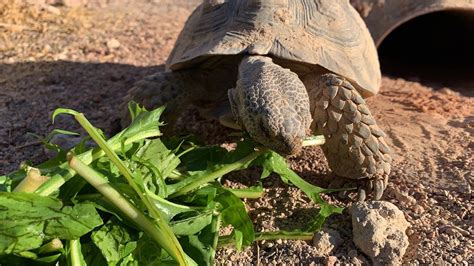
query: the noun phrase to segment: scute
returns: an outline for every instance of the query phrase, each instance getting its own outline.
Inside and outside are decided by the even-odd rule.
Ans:
[[[268,55],[283,59],[322,66],[328,70],[343,76],[354,82],[357,88],[365,98],[377,93],[380,85],[381,77],[376,48],[364,23],[359,15],[347,0],[338,1],[316,0],[237,0],[225,1],[207,0],[195,10],[186,23],[167,62],[167,69],[174,70],[193,67],[198,63],[213,55],[233,55],[241,53]]]

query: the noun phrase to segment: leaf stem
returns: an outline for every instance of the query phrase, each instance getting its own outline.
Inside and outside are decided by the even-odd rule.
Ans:
[[[52,170],[50,174],[48,174],[52,177],[34,192],[44,196],[47,196],[53,193],[59,189],[62,185],[76,174],[73,170],[69,168],[68,163],[69,162],[65,162],[60,165]],[[89,164],[96,159],[104,156],[105,152],[101,149],[93,149],[77,155],[77,157],[86,164]],[[147,138],[160,136],[158,131],[154,134],[137,134],[130,137],[125,140],[124,145],[125,146],[129,145]],[[123,131],[107,141],[107,144],[113,151],[117,151],[121,149],[122,145],[120,141],[120,137],[125,130]]]
[[[304,139],[303,142],[303,147],[310,146],[317,146],[322,145],[325,143],[325,139],[323,135],[317,135],[315,136],[310,136]]]
[[[50,178],[46,176],[42,176],[40,170],[36,168],[31,167],[27,167],[26,173],[27,171],[26,177],[17,185],[13,191],[16,192],[27,192],[31,193],[33,192],[49,179]]]
[[[86,266],[86,265],[83,260],[80,241],[81,240],[77,239],[75,240],[70,240],[69,243],[70,265],[73,266]]]
[[[162,228],[157,226],[146,217],[146,216],[124,197],[99,173],[85,164],[78,158],[69,154],[68,157],[69,166],[73,169],[89,183],[93,186],[111,202],[139,227],[151,237],[182,265],[186,264],[184,252],[178,242],[175,235],[171,231],[165,230],[168,228]],[[160,220],[160,225],[164,223],[164,220]]]
[[[38,249],[38,254],[53,253],[51,252],[61,251],[59,250],[63,249],[63,245],[60,239],[56,238],[54,239],[42,246]]]
[[[256,187],[242,188],[241,189],[225,188],[228,190],[238,197],[241,198],[257,199],[263,196],[264,192],[263,188],[259,186],[254,186]]]
[[[179,187],[175,192],[170,195],[170,197],[175,197],[183,195],[198,188],[203,185],[216,179],[228,173],[238,169],[254,160],[262,154],[268,150],[262,149],[252,153],[241,159],[233,163],[227,164],[223,166],[215,171],[209,174],[201,176],[195,177],[191,177],[187,178],[180,182],[172,186]],[[185,182],[185,185],[181,186],[181,182]]]

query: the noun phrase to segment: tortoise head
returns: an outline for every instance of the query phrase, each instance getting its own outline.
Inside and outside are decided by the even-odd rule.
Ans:
[[[296,154],[301,150],[303,139],[308,132],[311,122],[310,108],[308,95],[304,85],[295,73],[272,62],[271,58],[262,56],[247,56],[241,62],[239,68],[239,76],[236,89],[230,89],[228,94],[234,117],[238,122],[249,134],[254,140],[273,150],[284,155]]]

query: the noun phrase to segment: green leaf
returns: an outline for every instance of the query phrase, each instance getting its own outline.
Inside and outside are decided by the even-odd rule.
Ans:
[[[168,177],[171,172],[180,164],[180,159],[171,151],[164,145],[160,139],[155,139],[147,141],[143,148],[138,151],[137,155],[141,161],[145,161],[155,166],[163,179]]]
[[[72,207],[63,205],[59,200],[50,197],[46,197],[31,193],[16,193],[0,192],[0,255],[29,250],[40,247],[44,240],[55,238],[64,239],[76,239],[87,233],[96,227],[102,224],[102,220],[94,207],[90,204],[78,204]]]
[[[302,190],[307,196],[317,203],[323,203],[319,196],[319,193],[332,192],[332,190],[321,188],[313,185],[304,180],[300,177],[293,171],[289,167],[286,162],[285,158],[274,152],[269,151],[255,161],[263,166],[265,171],[262,174],[262,179],[269,175],[269,173],[274,172],[278,174],[282,179],[285,183],[292,184],[296,186]]]
[[[196,209],[185,205],[174,203],[154,194],[148,191],[147,190],[147,195],[152,202],[160,211],[166,219],[167,221],[168,222],[172,220],[174,216],[183,213],[191,212],[195,210]]]
[[[59,256],[60,258],[62,254],[60,253],[52,255],[40,257],[35,253],[28,251],[25,251],[17,253],[14,255],[21,257],[38,262],[45,263],[53,263],[58,260]],[[23,263],[23,265],[31,264],[31,261],[28,262],[30,263]],[[11,262],[9,262],[8,265],[11,265]]]
[[[137,246],[137,240],[134,240],[133,236],[129,230],[121,224],[115,219],[111,219],[97,231],[95,231],[91,234],[91,238],[94,243],[100,250],[109,265],[115,265],[121,260],[126,257],[134,251]]]
[[[191,217],[185,219],[174,221],[170,224],[172,228],[174,233],[178,235],[192,235],[196,234],[212,222],[213,215],[212,211],[207,211]]]
[[[141,113],[146,112],[148,111],[143,107],[141,106],[137,103],[133,101],[130,101],[128,104],[128,108],[131,118],[132,121],[136,119],[135,118]]]
[[[259,181],[259,185],[246,188],[232,189],[234,188],[225,188],[228,190],[238,197],[241,198],[250,198],[254,199],[262,197],[264,193],[264,190],[262,185]]]
[[[145,265],[150,266],[173,265],[177,265],[177,264],[170,255],[165,252],[161,247],[156,244],[156,242],[149,238],[146,234],[142,234],[142,235],[138,241],[137,246],[133,253],[122,261],[119,265]]]
[[[147,191],[148,194],[153,194],[162,197],[167,197],[167,188],[165,180],[180,163],[179,158],[162,143],[160,139],[154,139],[152,140],[147,140],[143,146],[137,152],[132,158],[133,161],[137,163],[136,171],[143,180],[137,180]]]
[[[119,139],[124,141],[129,138],[133,137],[136,135],[147,135],[152,136],[161,135],[158,127],[163,125],[159,120],[165,108],[163,106],[152,111],[143,111],[139,113],[128,127],[123,131],[115,136]]]
[[[7,176],[3,175],[5,176],[0,176],[0,192],[10,192],[12,189],[12,179],[8,176]]]
[[[107,265],[107,262],[102,254],[100,250],[92,241],[87,241],[89,242],[85,242],[81,243],[81,248],[83,256],[85,261],[88,266],[102,266]],[[59,265],[63,265],[61,262]]]
[[[157,137],[161,134],[159,130],[160,123],[159,118],[163,112],[163,108],[159,108],[152,111],[144,111],[139,114],[130,126],[108,140],[107,143],[111,150],[118,151],[125,148],[129,149],[133,147],[132,143],[139,142],[147,138]],[[50,195],[53,193],[67,181],[75,175],[75,172],[68,167],[68,163],[63,161],[53,159],[44,164],[37,166],[41,171],[51,177],[48,181],[39,188],[36,192],[42,195]],[[77,155],[77,157],[87,164],[89,164],[96,159],[105,155],[104,151],[99,148],[94,148]],[[65,113],[74,115],[76,119],[84,120],[85,119],[82,114],[74,111],[63,111],[68,109],[60,109],[55,111],[55,116],[61,113]],[[10,177],[24,177],[25,173],[22,171],[19,171],[9,174]]]
[[[71,109],[63,108],[57,108],[52,114],[52,123],[54,124],[55,119],[58,115],[63,114],[67,114],[72,115],[74,116],[79,114],[80,113],[76,111]]]
[[[251,141],[242,141],[238,143],[237,149],[230,152],[228,152],[224,149],[214,146],[195,149],[181,157],[189,172],[189,177],[182,180],[177,183],[173,184],[167,186],[170,196],[174,197],[183,195],[219,178],[228,173],[246,168],[250,166],[253,160],[259,157],[264,152],[261,150],[255,152]]]
[[[222,219],[223,226],[232,225],[233,229],[232,233],[234,237],[237,250],[241,250],[243,246],[247,246],[251,245],[254,240],[255,236],[254,231],[253,224],[246,210],[243,202],[239,198],[229,191],[221,189],[218,194],[214,200],[220,204],[221,219]]]
[[[308,231],[313,232],[319,230],[329,216],[333,214],[342,214],[343,208],[331,205],[326,202],[321,198],[320,193],[329,193],[339,190],[321,188],[309,183],[300,177],[293,171],[289,167],[283,157],[274,152],[268,152],[255,161],[253,161],[264,166],[264,170],[261,177],[264,178],[272,172],[278,173],[284,182],[293,184],[304,192],[311,200],[320,205],[320,210],[317,216],[311,222]]]
[[[220,216],[213,216],[210,224],[209,224],[199,232],[193,235],[184,236],[180,237],[180,242],[183,247],[186,251],[189,256],[199,265],[213,265],[213,262],[217,245],[217,240],[219,236]]]

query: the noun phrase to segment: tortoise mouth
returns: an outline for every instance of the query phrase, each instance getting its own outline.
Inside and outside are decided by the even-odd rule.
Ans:
[[[474,10],[448,10],[430,13],[412,19],[399,26],[386,37],[378,48],[382,71],[385,74],[415,80],[430,86],[440,88],[444,86],[457,87],[463,92],[474,96]]]

